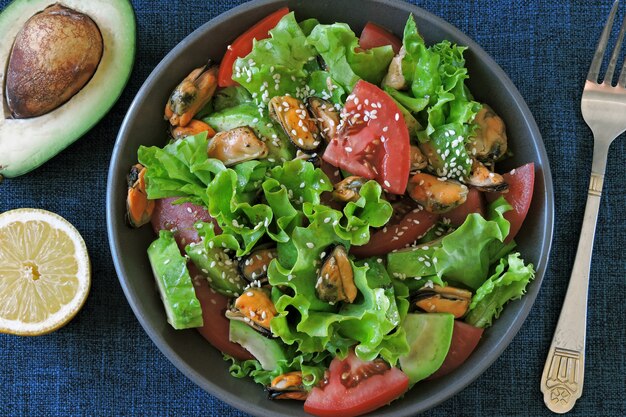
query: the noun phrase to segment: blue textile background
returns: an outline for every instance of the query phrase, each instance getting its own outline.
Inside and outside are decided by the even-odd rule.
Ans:
[[[88,134],[44,166],[27,175],[0,183],[0,212],[19,207],[37,207],[57,212],[73,223],[83,235],[90,251],[93,269],[93,287],[85,307],[69,325],[52,334],[31,339],[0,334],[0,416],[115,415],[177,415],[241,416],[245,415],[203,391],[187,379],[159,351],[140,326],[122,293],[111,259],[105,229],[105,191],[110,155],[119,126],[135,93],[160,59],[190,32],[208,20],[243,2],[239,0],[135,0],[138,46],[134,71],[125,92],[109,114]],[[556,222],[551,261],[540,293],[528,319],[515,339],[490,369],[458,395],[424,414],[432,417],[463,416],[551,416],[543,404],[538,382],[565,292],[576,249],[587,190],[592,150],[592,136],[580,116],[579,103],[584,78],[598,37],[612,1],[589,1],[499,0],[414,0],[410,1],[446,20],[473,38],[499,63],[525,98],[541,130],[550,159],[556,194]],[[626,191],[626,139],[622,136],[611,147],[597,232],[589,295],[588,343],[584,394],[570,416],[626,416]],[[619,17],[626,13],[626,5],[621,5]],[[9,2],[0,0],[2,9]]]

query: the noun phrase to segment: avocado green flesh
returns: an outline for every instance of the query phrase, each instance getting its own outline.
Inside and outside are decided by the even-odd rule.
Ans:
[[[285,361],[287,358],[283,349],[277,340],[268,338],[262,335],[246,324],[240,321],[234,320],[230,320],[230,333],[229,338],[231,342],[237,343],[250,352],[260,363],[264,370],[272,371],[276,369],[279,361]]]
[[[234,262],[228,263],[224,261],[229,259],[228,255],[221,248],[205,249],[203,245],[200,244],[196,245],[188,245],[186,248],[186,253],[194,264],[207,278],[210,286],[216,291],[228,297],[236,297],[241,294],[248,283],[240,274],[238,268]]]
[[[0,71],[0,100],[4,111],[0,113],[0,175],[7,177],[15,177],[26,173],[36,168],[60,152],[87,132],[104,116],[118,99],[130,75],[134,60],[135,48],[135,18],[132,6],[128,0],[64,0],[63,5],[87,15],[96,23],[103,37],[104,49],[103,55],[96,71],[90,81],[75,95],[67,102],[56,109],[44,115],[27,119],[10,119],[4,95],[5,73]],[[0,43],[0,65],[6,66],[11,51],[13,40],[26,21],[36,13],[55,3],[55,0],[14,0],[0,15],[0,37],[6,41]]]
[[[191,277],[186,266],[186,260],[180,253],[172,232],[161,229],[158,238],[148,248],[148,256],[165,309],[168,321],[175,329],[183,329],[203,326],[202,310],[200,303],[196,296]]]
[[[446,313],[424,313],[422,314],[408,314],[402,324],[405,331],[410,349],[408,354],[400,357],[399,361],[402,369],[409,378],[410,384],[413,384],[428,377],[440,368],[444,361],[450,347],[454,323],[454,315]]]

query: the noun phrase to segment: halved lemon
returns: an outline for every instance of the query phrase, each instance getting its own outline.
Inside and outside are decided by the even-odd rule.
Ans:
[[[23,208],[0,213],[0,333],[32,336],[45,334],[56,330],[69,322],[83,306],[89,292],[91,280],[91,270],[87,249],[83,239],[74,226],[57,214],[39,209]]]

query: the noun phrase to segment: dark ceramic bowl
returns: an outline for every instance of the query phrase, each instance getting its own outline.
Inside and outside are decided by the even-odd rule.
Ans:
[[[116,270],[128,301],[145,330],[162,352],[188,377],[208,392],[242,410],[255,415],[288,416],[305,415],[301,404],[287,401],[269,401],[261,387],[248,380],[239,380],[230,376],[220,353],[194,330],[176,331],[166,321],[163,306],[155,289],[146,251],[154,236],[150,227],[133,230],[124,224],[126,185],[125,176],[130,166],[136,162],[136,151],[139,145],[163,145],[165,124],[162,114],[165,102],[174,86],[194,68],[205,63],[209,57],[217,61],[222,57],[227,45],[242,32],[263,17],[282,6],[288,5],[300,20],[314,16],[324,23],[347,22],[357,34],[369,19],[401,35],[407,18],[412,13],[422,34],[428,44],[446,39],[469,47],[466,54],[470,77],[469,86],[477,100],[488,102],[505,120],[510,136],[510,144],[515,156],[499,168],[507,169],[533,161],[536,168],[536,177],[534,198],[523,229],[518,236],[519,249],[526,260],[536,265],[537,273],[525,297],[508,305],[499,319],[485,333],[477,349],[465,363],[453,373],[438,380],[421,383],[402,398],[375,412],[380,416],[410,416],[432,407],[457,393],[479,376],[496,360],[519,330],[536,298],[546,269],[553,229],[553,190],[548,161],[541,137],[532,115],[516,88],[498,65],[473,41],[448,23],[417,7],[395,0],[287,0],[262,0],[244,4],[208,22],[188,36],[167,55],[148,78],[132,103],[120,130],[111,160],[107,192],[107,221],[109,241]]]

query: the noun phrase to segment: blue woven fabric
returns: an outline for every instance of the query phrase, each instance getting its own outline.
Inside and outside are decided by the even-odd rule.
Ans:
[[[140,326],[122,293],[111,259],[105,229],[105,189],[110,156],[119,126],[132,98],[153,68],[171,48],[199,25],[243,2],[239,0],[134,1],[138,25],[136,62],[130,82],[114,109],[88,134],[44,166],[25,176],[0,182],[0,212],[19,207],[36,207],[55,211],[77,226],[89,247],[93,270],[93,285],[87,304],[69,325],[50,335],[34,338],[0,335],[0,416],[115,415],[184,415],[245,416],[202,390],[186,378],[159,351]],[[528,104],[542,132],[555,183],[556,221],[552,254],[544,284],[529,317],[512,343],[486,373],[456,396],[424,414],[432,417],[465,416],[548,416],[539,388],[540,375],[570,275],[582,220],[592,154],[592,138],[578,111],[580,95],[592,52],[612,2],[605,0],[592,7],[578,0],[564,2],[492,0],[413,0],[412,2],[453,24],[480,44],[508,74]],[[626,255],[626,195],[624,191],[626,142],[623,136],[611,146],[597,231],[589,295],[587,357],[584,394],[570,416],[626,416]],[[0,0],[2,9],[9,2]],[[626,12],[622,4],[620,17]]]

